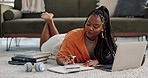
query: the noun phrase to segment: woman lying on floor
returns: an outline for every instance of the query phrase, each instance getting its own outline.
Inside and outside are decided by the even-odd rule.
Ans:
[[[94,66],[98,64],[112,64],[114,59],[114,57],[116,50],[116,46],[115,41],[112,35],[112,28],[110,24],[109,12],[107,8],[104,6],[102,6],[97,9],[93,10],[88,16],[88,17],[85,22],[84,27],[85,28],[79,28],[72,30],[65,34],[59,34],[57,29],[56,28],[54,23],[53,18],[54,15],[51,13],[42,13],[41,18],[43,18],[46,22],[46,23],[41,36],[41,43],[40,41],[41,46],[41,50],[51,51],[53,50],[53,46],[55,45],[59,45],[60,47],[57,54],[56,55],[56,60],[59,65],[63,65],[77,63],[84,63],[85,66]],[[76,58],[73,58],[73,56],[76,56]]]

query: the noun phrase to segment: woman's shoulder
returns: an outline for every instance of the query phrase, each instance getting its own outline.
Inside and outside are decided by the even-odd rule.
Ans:
[[[70,39],[70,40],[82,38],[84,35],[84,28],[76,28],[78,29],[74,29],[70,31],[69,31],[65,37],[66,38]]]
[[[77,28],[75,29],[74,29],[68,32],[69,33],[77,34],[78,33],[83,33],[84,32],[84,28]]]

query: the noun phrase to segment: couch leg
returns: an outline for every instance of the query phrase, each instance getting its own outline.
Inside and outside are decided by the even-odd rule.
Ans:
[[[147,41],[147,40],[146,36],[139,36],[138,39],[139,42],[143,41]]]
[[[18,47],[20,43],[21,39],[22,38],[15,38],[16,47]]]
[[[10,39],[10,43],[9,40],[9,38],[7,38],[6,45],[6,51],[9,51],[11,47],[12,40],[13,38]]]
[[[7,38],[6,45],[6,51],[9,51],[11,47],[11,44],[13,39],[12,37],[9,42],[9,39],[10,38]],[[17,48],[18,47],[20,43],[21,38],[15,38],[15,43]]]

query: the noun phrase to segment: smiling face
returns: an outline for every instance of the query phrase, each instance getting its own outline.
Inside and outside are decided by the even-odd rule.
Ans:
[[[95,40],[98,36],[99,33],[103,31],[103,22],[101,20],[99,15],[93,15],[95,14],[89,16],[87,22],[86,20],[84,31],[85,29],[85,33],[88,39],[93,40]]]

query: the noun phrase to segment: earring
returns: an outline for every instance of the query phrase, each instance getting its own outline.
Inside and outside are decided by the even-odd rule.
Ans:
[[[104,37],[103,32],[101,33],[102,37],[103,39]]]

